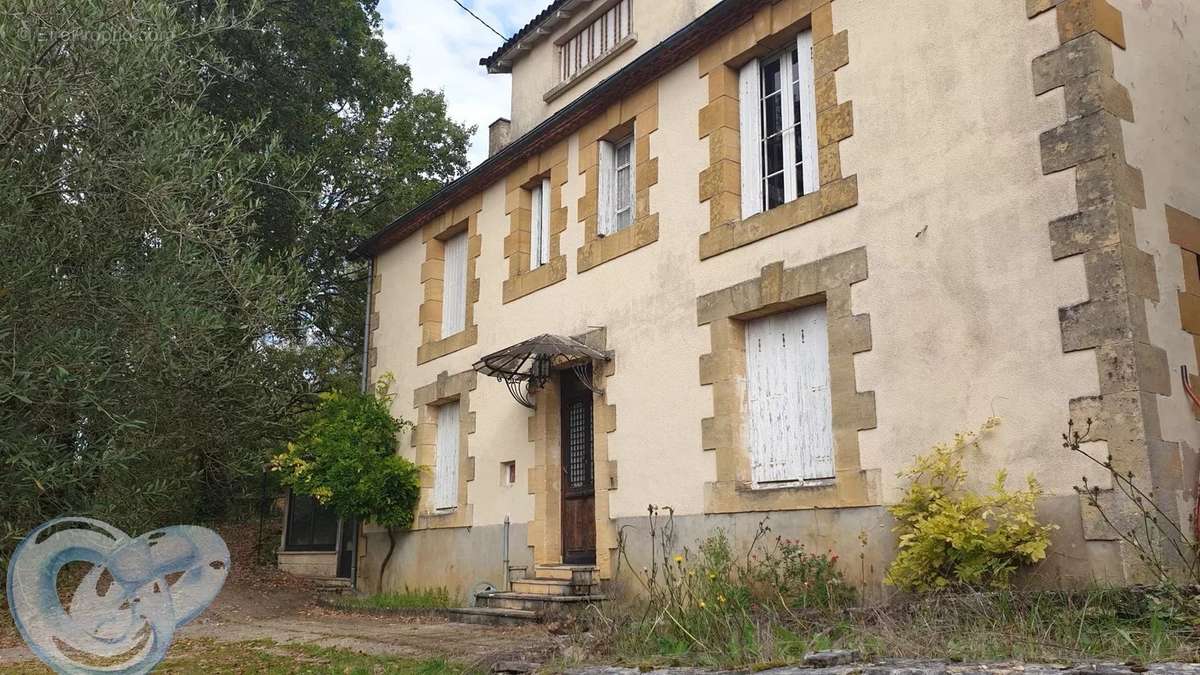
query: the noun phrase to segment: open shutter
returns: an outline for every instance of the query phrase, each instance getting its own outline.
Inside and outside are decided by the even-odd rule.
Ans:
[[[447,509],[456,507],[458,503],[459,434],[460,430],[459,424],[460,404],[457,400],[438,407],[437,443],[435,464],[434,509]]]
[[[797,105],[800,114],[798,143],[801,151],[803,185],[799,195],[809,194],[818,190],[820,186],[817,140],[814,67],[812,57],[812,31],[804,31],[797,37]]]
[[[616,188],[615,167],[615,153],[613,144],[607,141],[599,141],[599,148],[598,221],[597,226],[597,231],[600,236],[606,236],[613,233],[615,229],[615,192]]]
[[[464,232],[444,242],[443,302],[442,307],[442,338],[447,337],[462,331],[465,327],[466,301],[466,268],[467,234]]]
[[[741,215],[745,218],[762,211],[761,127],[760,96],[761,90],[759,61],[755,59],[743,66],[739,73],[740,140],[741,156]]]

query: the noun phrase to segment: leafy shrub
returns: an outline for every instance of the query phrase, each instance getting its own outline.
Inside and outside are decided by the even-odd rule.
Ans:
[[[1008,587],[1013,573],[1021,566],[1035,563],[1045,558],[1050,533],[1056,526],[1039,524],[1035,512],[1035,504],[1043,490],[1031,475],[1024,490],[1008,491],[1006,485],[1007,473],[1000,470],[988,494],[977,494],[962,487],[968,475],[963,465],[963,457],[967,448],[979,448],[979,436],[993,429],[1000,422],[992,417],[978,433],[957,434],[952,444],[938,444],[928,453],[917,458],[913,466],[899,475],[913,480],[903,499],[889,510],[898,521],[899,553],[889,568],[886,580],[900,588],[913,591],[930,591],[954,585]]]
[[[375,523],[387,527],[391,545],[380,570],[381,582],[395,545],[394,529],[410,527],[420,498],[420,469],[412,462],[396,454],[398,446],[397,434],[412,423],[393,417],[390,412],[389,377],[385,377],[370,394],[332,392],[323,394],[318,408],[297,440],[288,444],[286,452],[274,457],[274,468],[282,472],[282,484],[301,494],[310,495],[342,516]]]

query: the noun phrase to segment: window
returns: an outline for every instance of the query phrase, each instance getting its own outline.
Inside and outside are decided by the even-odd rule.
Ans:
[[[460,424],[460,404],[457,400],[438,407],[434,492],[434,509],[439,510],[454,509],[458,504],[458,483]]]
[[[833,478],[833,474],[832,407],[825,305],[816,305],[757,319],[746,323],[747,404],[748,439],[753,481],[756,486]]]
[[[631,34],[632,23],[630,10],[631,0],[620,0],[605,12],[560,46],[560,75],[563,82],[570,79],[589,65],[604,56]]]
[[[538,185],[531,190],[531,233],[530,270],[536,269],[549,262],[550,252],[550,200],[551,190],[549,178],[543,178]]]
[[[617,142],[601,141],[599,146],[600,156],[599,214],[598,231],[599,236],[610,235],[631,225],[633,221],[634,197],[633,136],[631,135]]]
[[[751,62],[741,69],[739,78],[742,190],[742,218],[748,217],[816,191],[820,185],[817,163],[815,89],[812,58],[812,31],[805,31],[798,36],[794,44],[780,52]]]
[[[467,271],[467,233],[463,232],[446,240],[444,246],[443,294],[442,305],[442,338],[448,337],[464,330],[466,321]]]
[[[516,472],[516,461],[507,461],[501,463],[501,485],[507,487],[512,486],[516,484],[517,475]]]
[[[338,520],[336,513],[318,503],[314,497],[289,493],[287,528],[285,551],[336,551]]]

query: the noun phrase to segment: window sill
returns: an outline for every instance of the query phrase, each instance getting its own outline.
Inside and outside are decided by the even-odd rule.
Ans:
[[[806,489],[830,487],[836,484],[836,478],[826,478],[822,479],[802,480],[793,481],[777,482],[762,484],[751,484],[750,489],[754,491],[764,491],[798,489]]]
[[[547,263],[535,269],[518,274],[504,281],[503,286],[502,299],[504,305],[541,289],[565,280],[567,274],[566,257],[561,255],[552,259]]]
[[[336,556],[336,549],[327,549],[325,548],[319,549],[290,548],[277,551],[277,556],[282,557]]]
[[[851,176],[822,185],[819,190],[767,211],[759,213],[744,219],[728,222],[713,228],[700,236],[700,259],[704,260],[856,206],[858,202],[857,176]]]
[[[477,344],[478,334],[477,326],[471,325],[462,331],[439,340],[421,345],[418,349],[418,365],[423,364],[449,354]]]
[[[460,503],[461,505],[448,509],[429,511],[419,514],[415,520],[412,530],[422,530],[468,528],[472,526],[473,512],[473,507],[469,504],[464,505]]]
[[[611,48],[609,52],[592,62],[575,74],[569,79],[561,82],[543,95],[544,102],[548,103],[559,97],[574,86],[620,54],[636,44],[636,34],[631,33]]]
[[[578,249],[577,266],[578,273],[582,273],[604,263],[648,245],[657,241],[659,236],[658,214],[655,213],[638,220],[631,225],[616,232],[603,236],[598,236]]]

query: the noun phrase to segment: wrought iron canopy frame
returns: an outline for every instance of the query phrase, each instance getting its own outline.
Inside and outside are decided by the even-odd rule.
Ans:
[[[531,409],[535,407],[534,397],[550,378],[554,370],[571,369],[585,386],[594,393],[601,394],[587,375],[586,366],[594,361],[606,362],[612,359],[609,354],[593,348],[574,338],[544,334],[485,356],[473,366],[476,371],[486,376],[493,377],[505,383],[514,399],[523,406]]]

